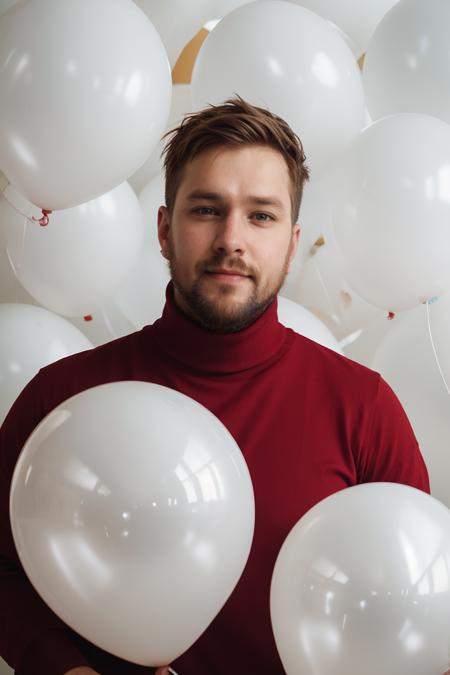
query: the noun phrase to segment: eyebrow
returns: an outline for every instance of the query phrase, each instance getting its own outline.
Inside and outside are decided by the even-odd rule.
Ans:
[[[274,196],[255,196],[251,195],[245,200],[250,203],[262,206],[273,206],[282,210],[284,210],[284,206],[281,200]],[[195,190],[187,195],[187,201],[199,201],[204,200],[216,202],[220,202],[224,201],[223,196],[216,192],[203,191],[199,190]]]
[[[217,201],[222,201],[222,198],[219,193],[196,190],[187,195],[187,200],[192,201],[204,200]]]

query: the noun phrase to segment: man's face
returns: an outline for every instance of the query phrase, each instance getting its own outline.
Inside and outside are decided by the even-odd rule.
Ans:
[[[234,332],[242,329],[251,323],[264,311],[281,287],[298,244],[299,225],[292,226],[289,172],[282,155],[270,147],[260,146],[225,147],[221,146],[206,151],[186,165],[171,214],[164,206],[159,209],[158,226],[159,238],[163,255],[169,260],[177,304],[188,314],[194,317],[211,330],[223,332]]]

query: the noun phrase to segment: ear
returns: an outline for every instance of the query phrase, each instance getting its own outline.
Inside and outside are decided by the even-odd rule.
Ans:
[[[290,246],[289,257],[289,261],[288,263],[289,267],[296,254],[298,248],[300,237],[301,230],[300,225],[297,223],[293,225]]]
[[[168,241],[169,235],[169,214],[166,206],[160,206],[158,210],[158,238],[161,248],[161,252],[164,258],[169,259],[169,245]]]

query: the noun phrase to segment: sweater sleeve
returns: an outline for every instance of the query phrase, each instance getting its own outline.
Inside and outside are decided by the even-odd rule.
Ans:
[[[392,389],[382,377],[378,374],[378,385],[372,411],[361,450],[358,474],[360,483],[381,481],[386,482],[394,482],[412,486],[429,493],[430,487],[427,469],[416,438],[407,416],[400,402]]]

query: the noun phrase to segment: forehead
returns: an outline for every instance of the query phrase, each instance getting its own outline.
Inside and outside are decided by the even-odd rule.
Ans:
[[[276,194],[280,200],[290,203],[290,178],[287,165],[282,155],[276,150],[267,146],[249,145],[234,147],[222,146],[211,148],[203,152],[186,164],[180,183],[177,196],[183,198],[192,191],[198,189],[220,193],[225,197],[244,196],[248,194],[254,194],[262,197],[268,194]]]

